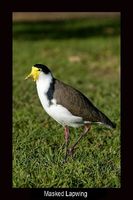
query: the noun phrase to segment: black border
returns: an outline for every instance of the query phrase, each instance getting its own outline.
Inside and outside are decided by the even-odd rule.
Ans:
[[[107,0],[109,1],[103,0],[90,0],[88,1],[84,0],[80,1],[64,0],[59,0],[53,1],[55,0],[44,1],[46,2],[40,0],[33,2],[25,0],[21,1],[14,0],[13,3],[14,4],[13,9],[14,13],[16,11],[25,11],[29,12],[30,11],[34,12],[53,11],[57,11],[63,12],[68,11],[68,12],[72,11],[73,12],[77,12],[77,11],[81,12],[90,11],[88,12],[95,11],[100,11],[105,12],[103,11],[113,12],[120,11],[123,3],[121,2],[123,1],[119,0],[113,2],[113,0]]]
[[[132,134],[132,115],[131,110],[132,100],[131,96],[132,90],[131,85],[132,87],[132,62],[129,63],[129,59],[125,59],[126,55],[130,55],[132,51],[132,47],[131,42],[131,29],[132,23],[128,22],[132,19],[130,15],[127,21],[129,11],[127,11],[121,1],[106,1],[102,0],[97,2],[88,2],[88,5],[76,1],[72,3],[68,1],[64,2],[47,2],[40,3],[40,5],[38,1],[36,3],[29,1],[22,0],[10,3],[3,7],[1,14],[2,14],[1,21],[1,33],[0,42],[2,59],[0,59],[1,65],[1,85],[0,83],[1,91],[1,120],[1,143],[0,147],[1,157],[0,171],[1,183],[0,187],[3,194],[4,199],[8,198],[19,199],[36,199],[40,200],[44,198],[43,195],[43,189],[18,189],[12,188],[12,12],[21,11],[45,11],[57,11],[68,11],[79,12],[84,11],[93,12],[91,11],[100,12],[106,11],[109,12],[121,12],[121,17],[122,21],[121,30],[122,30],[121,35],[121,122],[122,160],[122,176],[121,183],[122,185],[120,189],[88,189],[88,199],[119,199],[123,197],[130,198],[131,192],[132,182],[131,175],[132,169],[130,164],[132,159],[131,151],[132,150],[128,148],[132,141],[129,136]],[[67,189],[68,191],[72,191],[72,189]],[[86,189],[82,189],[82,191],[86,191]],[[61,191],[66,189],[60,189]],[[130,46],[131,50],[129,51]]]
[[[12,14],[9,8],[8,13],[3,11],[0,13],[2,13],[2,17],[0,18],[1,22],[1,27],[0,48],[1,60],[0,58],[1,74],[1,82],[0,86],[1,96],[1,132],[1,142],[0,146],[1,150],[0,149],[1,157],[0,155],[1,160],[1,164],[0,175],[2,178],[2,183],[0,186],[0,188],[4,189],[7,188],[7,189],[11,188],[12,174],[11,175],[12,159]]]

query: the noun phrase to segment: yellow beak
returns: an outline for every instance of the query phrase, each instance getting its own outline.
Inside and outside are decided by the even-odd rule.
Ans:
[[[38,78],[40,73],[39,69],[33,66],[31,72],[25,79],[27,79],[31,77],[32,77],[35,82]]]

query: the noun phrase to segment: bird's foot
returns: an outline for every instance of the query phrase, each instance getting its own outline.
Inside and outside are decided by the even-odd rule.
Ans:
[[[75,153],[76,148],[71,147],[71,148],[68,149],[67,152],[68,155],[73,157],[74,151]]]
[[[62,162],[62,164],[68,163],[67,162],[68,155],[69,157],[70,155],[73,159],[73,155],[75,152],[76,148],[74,147],[72,147],[68,149],[67,150],[66,154]]]
[[[62,160],[62,164],[65,164],[67,161],[67,156],[65,156],[63,162]]]

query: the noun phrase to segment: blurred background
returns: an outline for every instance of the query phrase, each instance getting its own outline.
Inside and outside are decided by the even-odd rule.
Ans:
[[[83,12],[47,12],[14,12],[13,15],[13,187],[84,187],[88,188],[111,187],[120,187],[120,13],[116,12]],[[25,81],[24,79],[30,71],[32,65],[38,63],[46,65],[52,70],[55,77],[76,88],[81,91],[101,110],[110,118],[117,123],[117,129],[111,132],[98,126],[94,127],[88,136],[80,144],[75,154],[75,161],[70,159],[68,164],[60,168],[58,163],[63,157],[64,152],[61,147],[64,141],[63,128],[47,115],[44,111],[38,99],[34,82],[30,80]],[[71,141],[74,142],[80,132],[76,129],[71,129]]]

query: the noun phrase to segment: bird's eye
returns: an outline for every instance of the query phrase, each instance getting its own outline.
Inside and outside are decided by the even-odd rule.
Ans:
[[[38,70],[39,71],[41,71],[40,67]]]

